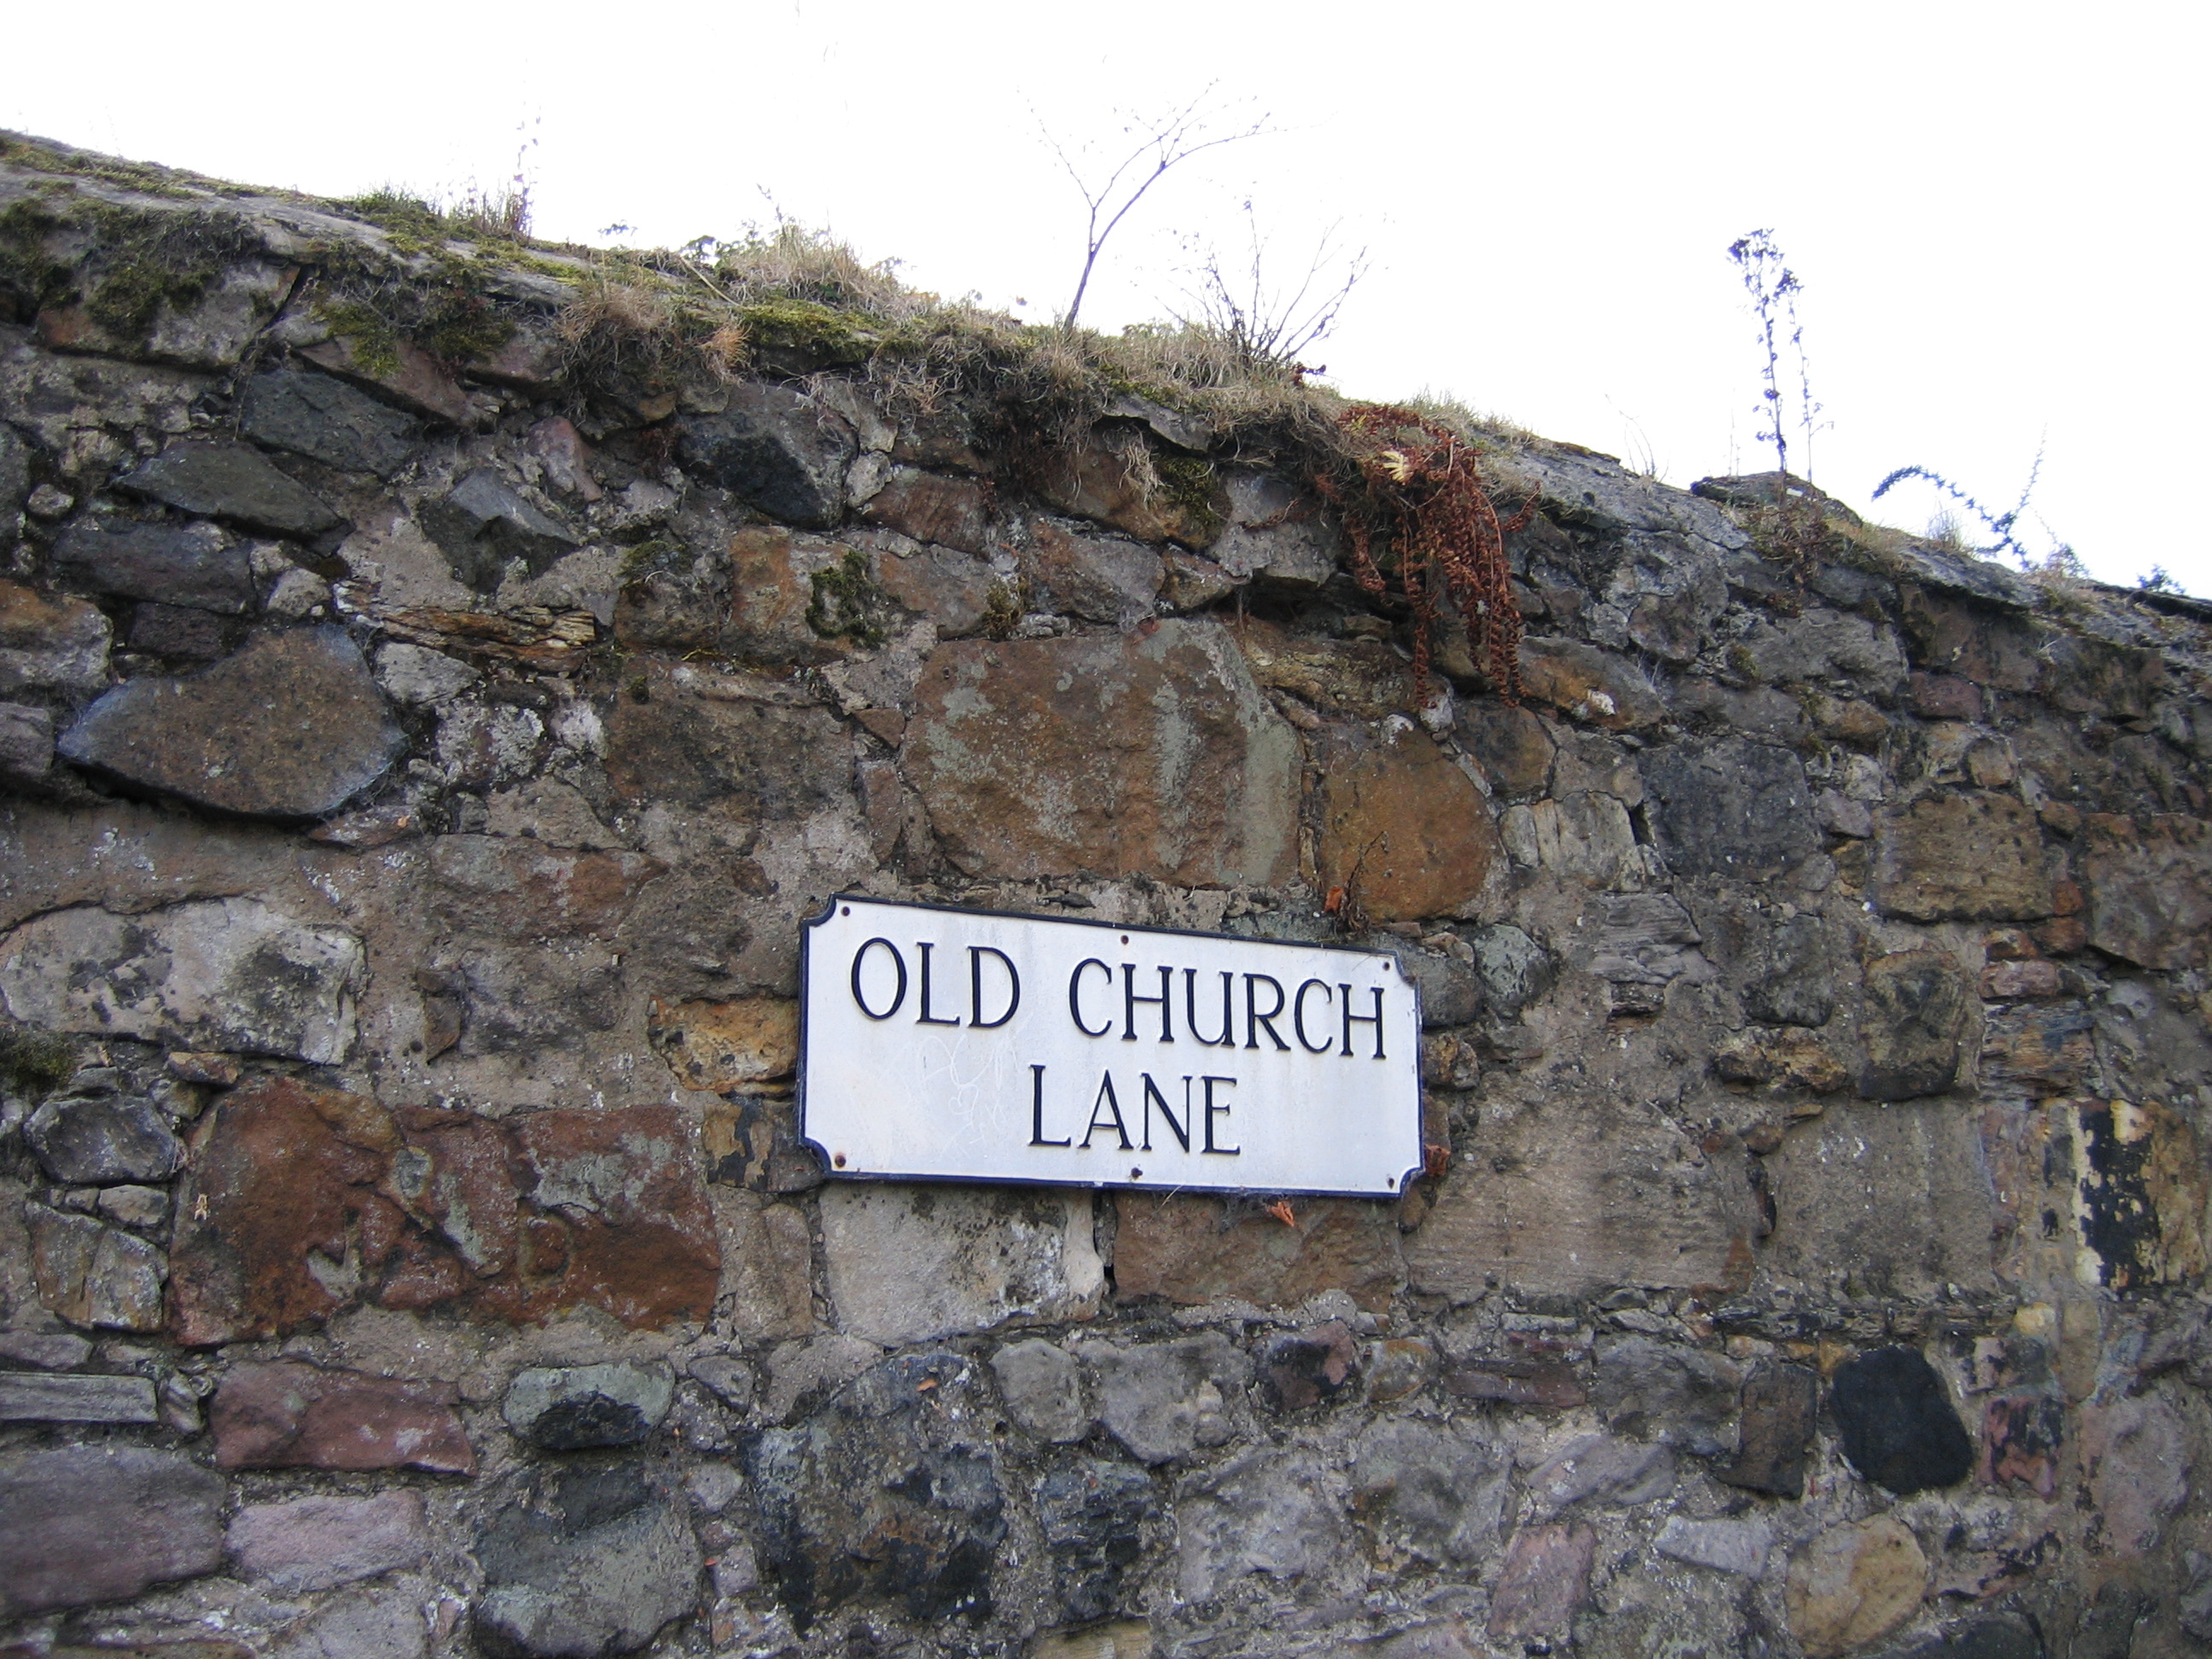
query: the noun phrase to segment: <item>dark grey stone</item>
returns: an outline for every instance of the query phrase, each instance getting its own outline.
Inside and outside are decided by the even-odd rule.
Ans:
[[[1713,1433],[1735,1408],[1741,1373],[1735,1364],[1720,1356],[1635,1334],[1598,1340],[1590,1399],[1609,1425],[1618,1431],[1636,1436],[1655,1436],[1704,1455],[1720,1449]]]
[[[247,529],[280,536],[313,538],[343,524],[341,518],[316,495],[279,470],[258,452],[244,445],[198,441],[177,442],[118,482],[116,488],[197,515],[216,518]]]
[[[156,1422],[160,1416],[153,1382],[143,1377],[119,1376],[80,1376],[0,1372],[0,1421],[30,1421],[125,1424]]]
[[[1423,1026],[1448,1028],[1473,1021],[1483,1010],[1483,981],[1476,969],[1448,954],[1407,945],[1397,945],[1391,950],[1404,974],[1419,988]]]
[[[475,1551],[484,1574],[484,1589],[474,1609],[474,1632],[486,1651],[504,1659],[605,1659],[643,1647],[665,1626],[695,1608],[703,1556],[675,1498],[637,1462],[592,1460],[550,1469],[525,1471],[509,1478],[495,1495]]]
[[[258,598],[248,552],[213,525],[174,526],[127,523],[80,522],[64,532],[53,556],[58,574],[97,592],[228,615],[243,615],[257,608]]]
[[[747,1448],[746,1459],[761,1522],[758,1547],[761,1567],[802,1635],[830,1610],[862,1595],[898,1600],[916,1620],[988,1617],[994,1606],[993,1571],[1006,1531],[1005,1498],[987,1431],[994,1411],[970,1363],[958,1353],[939,1351],[895,1357],[861,1374],[797,1427],[767,1431]]]
[[[2069,1659],[2134,1659],[2138,1650],[2135,1640],[2137,1626],[2156,1610],[2154,1598],[2122,1579],[2111,1579],[2100,1587],[2093,1601],[2081,1611],[2069,1651]]]
[[[823,404],[787,386],[749,383],[732,388],[729,405],[721,414],[680,419],[679,459],[700,477],[732,491],[773,517],[804,528],[834,528],[843,516],[847,471],[857,452],[857,440],[849,424]]]
[[[1051,1554],[1060,1615],[1068,1623],[1085,1623],[1123,1613],[1133,1586],[1128,1582],[1144,1551],[1143,1526],[1158,1512],[1152,1480],[1139,1467],[1100,1460],[1090,1460],[1046,1476],[1037,1491],[1038,1519]]]
[[[1496,924],[1462,931],[1475,955],[1475,969],[1487,1006],[1504,1014],[1516,1014],[1550,991],[1555,975],[1554,964],[1548,952],[1536,939],[1519,927],[1508,924]]]
[[[1974,990],[1954,959],[1941,951],[1927,950],[1896,953],[1876,958],[1865,970],[1863,998],[1858,1024],[1864,1055],[1857,1091],[1869,1100],[1897,1101],[1942,1093],[1957,1082]]]
[[[1821,839],[1812,816],[1812,798],[1802,763],[1794,753],[1773,745],[1729,737],[1684,742],[1659,751],[1644,763],[1647,790],[1654,802],[1659,844],[1671,870],[1687,875],[1723,874],[1739,878],[1762,879],[1780,874],[1819,849]]]
[[[496,589],[510,560],[521,558],[533,576],[580,545],[574,535],[523,498],[495,471],[481,469],[467,475],[444,496],[422,502],[417,513],[423,529],[447,555],[457,579],[483,592]]]
[[[226,1484],[221,1476],[177,1454],[129,1446],[82,1445],[51,1449],[17,1449],[0,1459],[0,1615],[13,1617],[130,1597],[156,1583],[219,1571],[225,1557],[222,1513]]]
[[[1966,1479],[1973,1463],[1973,1446],[1935,1370],[1916,1349],[1894,1345],[1857,1355],[1838,1365],[1833,1375],[1831,1405],[1840,1431],[1845,1456],[1862,1476],[1899,1495],[1954,1485]]]
[[[1743,1384],[1737,1455],[1729,1466],[1716,1471],[1716,1479],[1735,1486],[1796,1498],[1802,1496],[1806,1468],[1818,1417],[1818,1376],[1810,1368],[1786,1364],[1764,1364],[1752,1372]]]
[[[139,678],[112,689],[85,709],[58,745],[63,757],[117,779],[218,809],[250,816],[295,819],[328,815],[382,777],[406,745],[358,648],[343,628],[332,625],[256,635],[239,653],[185,679]]]
[[[33,1113],[24,1125],[24,1140],[48,1176],[56,1182],[80,1185],[105,1185],[124,1182],[166,1182],[180,1168],[184,1149],[163,1117],[149,1102],[121,1095],[112,1087],[100,1085],[51,1097]]]
[[[1783,920],[1755,939],[1743,960],[1743,1004],[1751,1018],[1771,1024],[1816,1027],[1825,1024],[1834,1011],[1838,998],[1837,978],[1841,961],[1826,924],[1817,916],[1803,915]]]
[[[247,384],[241,397],[240,429],[242,434],[264,445],[301,454],[339,469],[391,477],[404,467],[413,451],[416,426],[410,417],[331,377],[288,368],[255,376]]]
[[[635,1444],[646,1439],[667,1416],[673,1395],[673,1376],[665,1367],[612,1363],[577,1367],[527,1369],[517,1374],[504,1399],[503,1415],[510,1428],[520,1437],[547,1449],[565,1450]]]

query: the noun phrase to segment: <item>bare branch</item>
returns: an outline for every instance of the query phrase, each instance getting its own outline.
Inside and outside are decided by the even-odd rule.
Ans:
[[[1207,132],[1209,124],[1217,115],[1206,107],[1215,88],[1211,83],[1188,104],[1146,123],[1132,118],[1124,125],[1123,132],[1139,131],[1144,136],[1094,187],[1040,118],[1038,123],[1043,139],[1076,187],[1086,205],[1085,253],[1073,298],[1061,320],[1066,326],[1074,325],[1104,246],[1122,222],[1160,179],[1180,164],[1210,149],[1258,136],[1267,131],[1265,112],[1249,125],[1228,131]]]
[[[1334,223],[1324,230],[1295,289],[1286,294],[1270,283],[1267,241],[1249,199],[1243,203],[1249,249],[1246,270],[1233,281],[1224,270],[1219,249],[1208,244],[1191,273],[1197,279],[1193,314],[1176,316],[1179,322],[1206,327],[1225,337],[1247,366],[1293,367],[1302,354],[1328,335],[1351,293],[1366,274],[1368,261],[1365,247],[1342,258],[1340,281],[1333,270],[1340,255],[1333,245],[1341,228]],[[1312,296],[1324,281],[1334,283],[1318,300]]]

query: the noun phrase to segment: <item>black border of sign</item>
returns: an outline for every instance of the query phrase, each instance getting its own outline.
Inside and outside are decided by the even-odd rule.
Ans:
[[[1127,1180],[1040,1181],[1011,1177],[885,1172],[847,1172],[833,1168],[828,1149],[806,1134],[806,1104],[810,1073],[806,1011],[813,931],[835,917],[839,904],[852,902],[959,915],[994,917],[1097,928],[1121,933],[1296,946],[1388,960],[1413,995],[1417,1040],[1422,1029],[1420,988],[1391,952],[1340,944],[1268,939],[1200,930],[1110,922],[1103,920],[887,898],[866,893],[842,892],[829,896],[820,912],[801,921],[798,1074],[795,1100],[799,1143],[811,1151],[828,1180],[852,1182],[898,1182],[1046,1188],[1096,1191],[1109,1188],[1158,1193],[1206,1193],[1229,1196],[1316,1196],[1386,1202],[1400,1200],[1425,1165],[1417,1159],[1388,1194],[1306,1188],[1268,1189],[1184,1185],[1146,1187]],[[1419,1049],[1414,1056],[1417,1112],[1421,1110]]]

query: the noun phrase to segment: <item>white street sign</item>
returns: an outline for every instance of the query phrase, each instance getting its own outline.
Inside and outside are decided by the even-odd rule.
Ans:
[[[1174,1189],[1396,1196],[1421,1164],[1418,993],[1389,955],[1348,949],[896,903],[839,896],[803,933],[800,1129],[838,1176],[951,1179]]]

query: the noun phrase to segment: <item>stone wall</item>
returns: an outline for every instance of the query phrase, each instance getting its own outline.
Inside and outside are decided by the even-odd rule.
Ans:
[[[1668,489],[1572,447],[1499,440],[1485,465],[1540,512],[1512,540],[1527,698],[1509,706],[1449,630],[1423,699],[1404,611],[1352,581],[1333,519],[1294,466],[1139,397],[1039,458],[960,399],[917,399],[846,349],[760,343],[747,372],[578,388],[559,324],[592,269],[578,253],[410,242],[358,213],[7,140],[0,204],[0,1616],[21,1653],[163,1649],[173,1659],[759,1654],[2135,1656],[2202,1652],[2212,1632],[2212,1340],[2204,1284],[2212,1116],[2207,608],[2043,580],[1829,517],[1776,557],[1755,489]],[[840,891],[1391,949],[1424,989],[1430,1173],[1399,1204],[825,1182],[793,1115],[798,929]],[[501,325],[468,337],[378,331],[330,283],[361,273],[476,304]]]

